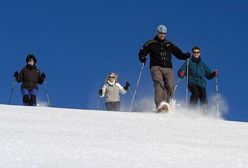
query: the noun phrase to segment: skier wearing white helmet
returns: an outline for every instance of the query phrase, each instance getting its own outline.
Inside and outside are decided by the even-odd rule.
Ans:
[[[159,25],[157,28],[157,32],[166,33],[167,33],[167,29],[166,26],[162,25]]]
[[[168,112],[169,110],[169,102],[173,95],[174,82],[172,66],[172,55],[181,60],[185,60],[189,58],[190,58],[190,54],[187,52],[188,53],[183,53],[178,47],[171,42],[166,39],[167,30],[166,26],[162,25],[159,25],[156,29],[156,35],[152,40],[148,40],[143,46],[140,50],[139,55],[139,59],[142,63],[146,63],[147,56],[149,53],[150,57],[150,69],[151,75],[154,85],[155,92],[155,96],[154,100],[156,105],[157,111],[158,112]]]

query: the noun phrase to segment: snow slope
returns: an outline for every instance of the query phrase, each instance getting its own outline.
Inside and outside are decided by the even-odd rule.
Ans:
[[[166,168],[245,168],[248,164],[248,123],[234,122],[219,120],[199,115],[194,115],[181,112],[176,112],[168,114],[143,113],[127,112],[110,112],[85,110],[65,109],[42,107],[29,107],[0,105],[0,168]]]

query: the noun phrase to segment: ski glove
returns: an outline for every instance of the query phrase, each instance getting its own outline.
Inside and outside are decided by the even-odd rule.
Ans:
[[[18,76],[18,72],[17,70],[14,74],[14,77],[17,78]]]
[[[145,64],[146,62],[146,57],[140,57],[139,60],[140,58],[140,62]]]
[[[218,70],[216,68],[212,74],[214,77],[218,77]]]
[[[127,91],[130,85],[131,84],[127,81],[126,80],[126,84],[123,88]]]
[[[188,52],[184,54],[185,58],[185,59],[189,59],[190,57],[190,53]]]
[[[99,89],[99,93],[98,91],[99,96],[102,96],[102,91],[103,93],[102,89]]]
[[[185,75],[185,71],[180,71],[178,75],[180,77],[178,78],[183,78]]]
[[[46,77],[45,73],[43,71],[41,75],[44,80]]]

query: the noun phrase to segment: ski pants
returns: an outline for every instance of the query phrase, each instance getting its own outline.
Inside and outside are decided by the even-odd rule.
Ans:
[[[191,92],[190,101],[190,108],[195,108],[199,98],[200,101],[202,110],[206,112],[207,110],[208,103],[206,91],[206,88],[201,87],[196,84],[192,83],[191,82],[188,86],[189,91]]]
[[[22,88],[21,91],[23,98],[23,105],[28,106],[36,106],[37,103],[36,98],[36,97],[38,93],[38,89],[30,89]]]
[[[155,96],[154,100],[156,105],[156,107],[158,107],[162,101],[169,103],[173,95],[174,83],[173,70],[170,68],[165,68],[158,66],[152,66],[150,70],[152,79],[154,84]]]
[[[120,101],[116,102],[106,102],[105,104],[107,112],[108,111],[120,111]]]

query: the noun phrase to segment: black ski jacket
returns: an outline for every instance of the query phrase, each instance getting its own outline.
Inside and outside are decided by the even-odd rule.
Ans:
[[[149,54],[150,54],[150,68],[153,66],[158,66],[168,68],[172,68],[172,63],[171,58],[172,60],[172,54],[176,57],[181,60],[186,60],[187,58],[186,54],[183,53],[179,48],[169,41],[165,40],[160,40],[157,36],[152,40],[150,40],[146,42],[140,50],[139,55],[139,59],[141,60]]]
[[[21,88],[22,90],[23,88],[31,90],[32,89],[38,89],[38,84],[42,84],[44,82],[44,78],[42,77],[41,73],[38,68],[34,65],[35,66],[26,65],[20,72],[16,78],[16,81],[20,83],[22,83]]]

